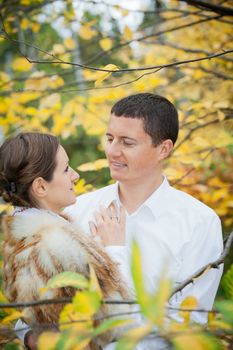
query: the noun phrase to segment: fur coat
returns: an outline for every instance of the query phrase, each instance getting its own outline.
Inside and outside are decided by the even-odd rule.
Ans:
[[[26,302],[40,299],[40,289],[45,286],[49,279],[59,273],[65,271],[74,271],[82,274],[88,277],[89,273],[89,262],[94,269],[105,299],[118,299],[128,297],[116,263],[112,261],[108,255],[100,245],[65,218],[48,211],[39,209],[29,209],[24,212],[11,216],[6,216],[3,220],[3,227],[5,235],[5,240],[3,244],[3,282],[5,294],[10,302]],[[24,321],[32,326],[35,323],[56,323],[60,312],[64,305],[57,304],[25,308],[24,312],[25,316]],[[55,298],[71,296],[75,294],[76,290],[72,288],[50,289],[46,296],[48,298]],[[111,306],[109,312],[119,312],[116,306]]]

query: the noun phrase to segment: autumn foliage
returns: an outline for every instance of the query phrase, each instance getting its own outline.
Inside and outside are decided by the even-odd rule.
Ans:
[[[232,82],[233,53],[232,42],[232,1],[204,1],[205,6],[198,1],[150,1],[135,5],[130,2],[109,1],[41,0],[2,0],[0,4],[1,22],[0,51],[0,136],[5,138],[17,131],[40,130],[58,135],[70,155],[72,166],[79,170],[82,178],[76,186],[77,194],[85,192],[109,183],[110,179],[104,154],[104,134],[111,107],[115,101],[127,95],[139,92],[153,92],[164,96],[171,100],[179,110],[180,132],[173,156],[166,162],[165,173],[172,184],[198,198],[216,211],[222,221],[224,232],[228,233],[233,227],[232,167],[233,163],[232,110],[233,87]],[[193,339],[193,348],[204,349],[218,349],[211,340],[200,340],[196,334]],[[184,349],[190,335],[188,331],[173,342],[177,349]],[[149,325],[140,331],[143,336],[150,332],[154,321],[149,316]],[[2,203],[0,208],[3,213],[8,208]],[[226,290],[233,288],[228,279]],[[230,257],[225,265],[230,269]],[[176,330],[177,325],[167,333]]]

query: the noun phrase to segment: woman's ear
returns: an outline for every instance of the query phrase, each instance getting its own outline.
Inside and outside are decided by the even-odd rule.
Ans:
[[[32,195],[36,198],[44,198],[46,196],[47,192],[47,182],[41,177],[39,177],[33,180],[35,181],[32,182],[31,189]]]
[[[164,140],[159,146],[160,146],[160,159],[162,160],[168,157],[171,153],[173,149],[173,144],[172,140],[168,139]]]

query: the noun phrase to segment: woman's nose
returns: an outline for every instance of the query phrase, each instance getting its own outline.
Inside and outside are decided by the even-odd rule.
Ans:
[[[71,178],[72,182],[74,182],[78,180],[79,180],[80,176],[74,169],[72,169]]]

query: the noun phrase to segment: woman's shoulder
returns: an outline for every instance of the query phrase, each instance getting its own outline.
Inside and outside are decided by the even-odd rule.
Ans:
[[[52,230],[61,228],[70,223],[64,218],[52,212],[40,209],[35,209],[33,208],[21,213],[16,213],[15,215],[7,216],[3,218],[3,228],[6,236],[11,236],[16,240],[21,240],[33,236],[42,234],[44,232],[49,232]]]

